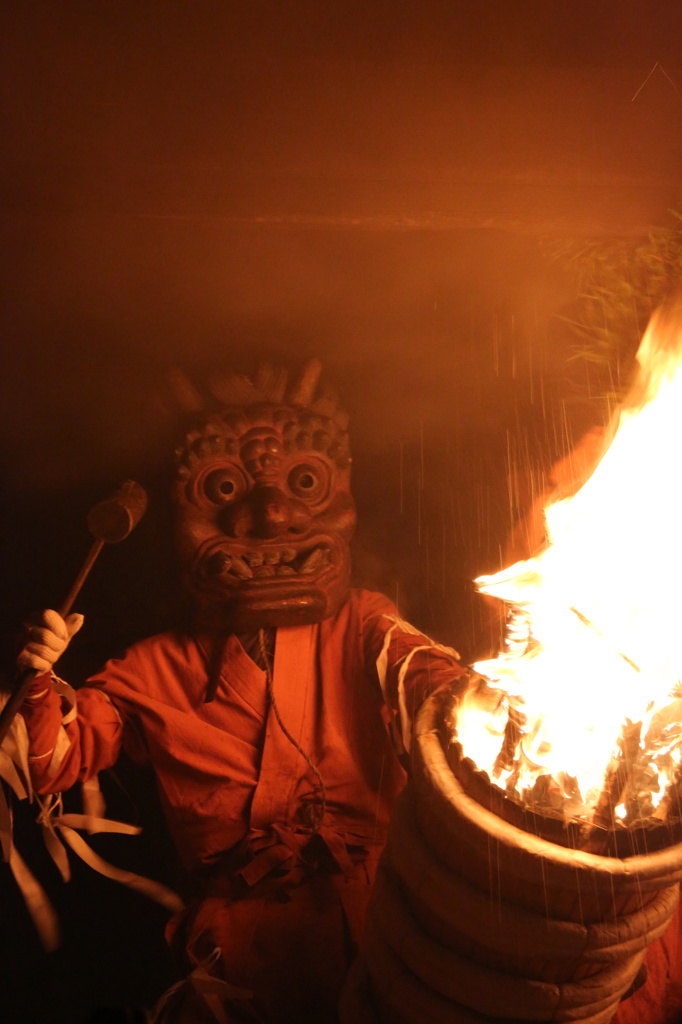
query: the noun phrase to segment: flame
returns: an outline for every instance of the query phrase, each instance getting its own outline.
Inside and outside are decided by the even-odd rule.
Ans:
[[[600,460],[578,492],[545,508],[548,543],[536,556],[476,581],[479,591],[503,600],[511,610],[505,646],[497,658],[473,666],[484,678],[458,711],[457,733],[466,755],[512,795],[527,795],[540,777],[549,777],[576,815],[590,815],[600,795],[610,763],[622,753],[625,729],[630,728],[629,744],[637,750],[638,773],[649,772],[652,807],[661,799],[679,764],[682,726],[661,718],[682,675],[680,588],[682,581],[682,460],[682,302],[654,314],[637,353],[639,369],[635,384],[611,425]],[[500,756],[505,739],[513,757]],[[682,701],[674,703],[682,722]],[[627,817],[624,806],[617,817]]]

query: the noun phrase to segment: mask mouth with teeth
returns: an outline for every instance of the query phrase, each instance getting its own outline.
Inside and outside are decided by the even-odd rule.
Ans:
[[[263,366],[254,381],[233,376],[212,382],[212,392],[225,404],[188,435],[180,451],[175,490],[176,536],[185,583],[194,601],[196,620],[211,629],[240,631],[318,622],[336,613],[346,599],[350,583],[350,542],[357,518],[350,489],[350,461],[345,417],[330,394],[314,399],[320,367],[309,363],[296,383],[288,389],[283,371]]]

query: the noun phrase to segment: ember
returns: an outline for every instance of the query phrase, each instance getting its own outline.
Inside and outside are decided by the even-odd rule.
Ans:
[[[471,691],[457,712],[456,734],[466,756],[511,798],[536,811],[603,828],[622,828],[665,820],[676,807],[682,745],[681,660],[677,592],[682,574],[682,531],[678,522],[682,483],[677,465],[670,457],[682,440],[682,306],[679,302],[653,316],[638,351],[639,373],[631,392],[615,418],[600,462],[579,491],[545,509],[548,542],[540,553],[501,572],[477,579],[478,590],[506,602],[509,612],[506,646],[496,659],[478,663]]]

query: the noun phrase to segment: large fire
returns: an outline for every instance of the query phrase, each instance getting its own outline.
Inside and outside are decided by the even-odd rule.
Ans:
[[[564,817],[590,821],[610,775],[626,759],[629,766],[611,810],[626,824],[666,814],[668,786],[677,777],[682,748],[682,700],[678,700],[682,666],[682,432],[682,314],[680,305],[654,315],[637,353],[638,379],[613,422],[601,460],[577,493],[545,508],[548,543],[536,556],[476,581],[481,592],[503,600],[510,609],[505,647],[497,658],[473,666],[483,679],[457,712],[457,734],[465,754],[511,797],[533,807],[559,806]]]

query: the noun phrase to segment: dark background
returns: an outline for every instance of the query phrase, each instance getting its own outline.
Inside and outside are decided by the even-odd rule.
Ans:
[[[163,626],[174,599],[164,494],[174,430],[160,397],[167,369],[179,365],[200,381],[214,364],[249,369],[260,355],[295,362],[319,355],[352,416],[356,493],[361,519],[355,555],[357,581],[395,597],[404,615],[472,657],[489,643],[486,618],[473,593],[472,577],[498,567],[504,536],[530,496],[509,486],[509,472],[522,468],[531,484],[602,412],[558,315],[570,311],[576,290],[570,266],[552,258],[565,239],[639,235],[667,223],[682,194],[682,17],[677,4],[486,0],[463,2],[240,2],[93,0],[28,3],[4,5],[1,18],[2,352],[0,423],[3,438],[2,629],[6,662],[17,627],[30,609],[60,602],[89,545],[84,517],[90,505],[131,476],[150,491],[150,512],[126,544],[106,550],[78,602],[87,626],[59,668],[75,682],[122,646]],[[82,1021],[95,1007],[149,1004],[172,976],[161,937],[165,914],[83,868],[65,889],[43,857],[32,808],[19,808],[18,842],[59,906],[66,940],[57,955],[43,956],[10,879],[3,872],[0,986],[3,1022]],[[145,821],[142,838],[92,841],[114,861],[179,885],[178,871],[155,808],[152,787],[122,766],[118,782],[106,781],[111,815]]]

